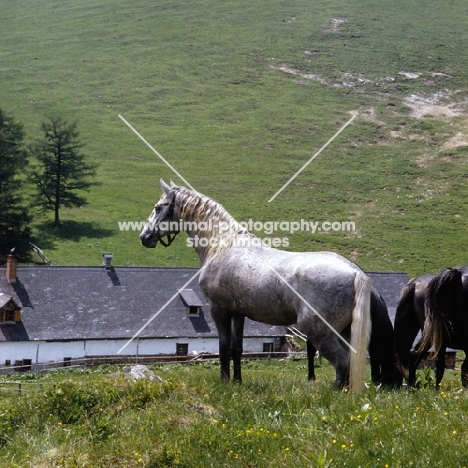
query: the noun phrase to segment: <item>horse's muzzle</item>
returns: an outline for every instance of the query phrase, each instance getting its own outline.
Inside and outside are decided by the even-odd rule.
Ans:
[[[155,248],[158,240],[155,232],[150,232],[148,233],[144,233],[140,235],[140,240],[143,246],[147,248]]]

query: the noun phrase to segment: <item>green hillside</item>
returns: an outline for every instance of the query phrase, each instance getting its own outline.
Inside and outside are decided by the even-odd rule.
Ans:
[[[278,233],[272,235],[289,238],[289,250],[332,250],[351,258],[368,270],[401,270],[415,275],[466,262],[468,143],[467,8],[462,2],[417,0],[412,2],[369,1],[226,1],[68,0],[52,1],[0,0],[0,108],[23,122],[30,142],[40,136],[40,125],[47,115],[59,115],[70,120],[76,119],[90,159],[99,163],[98,180],[102,183],[90,191],[86,207],[62,211],[63,228],[52,229],[50,216],[35,215],[35,243],[58,265],[100,265],[102,252],[113,252],[116,265],[198,265],[198,258],[186,245],[185,233],[168,249],[145,250],[139,243],[137,231],[120,231],[118,221],[144,221],[160,194],[159,179],[182,181],[123,123],[120,114],[198,190],[223,204],[238,221],[354,221],[354,232]],[[271,203],[267,200],[355,114],[357,118]]]

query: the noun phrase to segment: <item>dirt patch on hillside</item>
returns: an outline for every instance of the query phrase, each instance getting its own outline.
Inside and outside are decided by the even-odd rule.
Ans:
[[[371,108],[356,110],[352,110],[348,112],[351,116],[355,115],[360,117],[361,119],[369,121],[375,123],[379,125],[386,125],[386,123],[378,118],[377,115],[376,111],[374,107],[369,107]]]
[[[329,83],[324,79],[318,75],[316,74],[304,74],[297,70],[289,67],[286,65],[282,65],[278,66],[270,65],[270,68],[281,71],[285,73],[298,76],[306,79],[309,80],[317,81],[323,84],[328,85]]]
[[[448,140],[442,145],[441,150],[446,150],[460,147],[464,146],[468,146],[468,135],[461,132],[458,132],[457,134],[452,137]]]
[[[408,79],[416,79],[420,77],[421,75],[421,73],[407,72],[399,72],[398,75],[401,75]]]
[[[466,114],[467,103],[459,103],[451,101],[453,93],[447,91],[434,93],[428,95],[424,94],[413,94],[404,99],[404,104],[412,109],[411,116],[417,118],[421,118],[426,116],[441,117],[445,117],[449,118],[464,115]]]
[[[330,27],[322,30],[322,33],[335,33],[339,31],[340,26],[344,23],[346,23],[347,20],[343,18],[332,18],[330,21]]]
[[[385,76],[374,78],[369,78],[365,73],[359,72],[348,73],[344,72],[337,76],[329,77],[315,73],[304,73],[285,64],[279,65],[270,65],[270,68],[298,77],[297,83],[306,85],[308,81],[315,81],[327,86],[338,88],[352,88],[364,93],[367,85],[383,85],[394,82],[399,79],[410,80],[430,80],[437,77],[439,79],[449,79],[452,77],[444,73],[432,72],[426,72],[400,71],[395,77],[389,76]],[[456,92],[446,90],[433,93],[423,93],[413,94],[403,99],[403,103],[411,109],[410,117],[419,118],[429,116],[441,118],[451,118],[468,114],[468,98],[463,101],[453,99]],[[339,18],[333,18],[330,23],[331,26],[328,32],[336,32],[346,20]],[[305,50],[305,55],[314,55],[314,52]]]
[[[350,73],[344,72],[338,80],[325,77],[318,74],[310,73],[303,73],[284,64],[279,66],[270,65],[270,68],[303,78],[307,80],[316,81],[328,86],[338,88],[342,87],[351,88],[356,88],[365,85],[370,84],[390,82],[394,81],[393,77],[386,76],[375,79],[370,79],[363,73]],[[300,84],[306,84],[306,82],[299,81]]]

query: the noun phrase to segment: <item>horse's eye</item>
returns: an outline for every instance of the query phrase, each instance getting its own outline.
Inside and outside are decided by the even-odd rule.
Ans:
[[[154,207],[156,213],[158,213],[160,211],[161,207],[157,205],[155,205],[155,209]]]

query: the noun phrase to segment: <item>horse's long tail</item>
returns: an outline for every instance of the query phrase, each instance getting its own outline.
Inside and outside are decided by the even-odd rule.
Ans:
[[[394,324],[395,344],[395,348],[397,360],[397,367],[401,374],[407,378],[410,353],[414,339],[417,334],[420,327],[415,309],[414,298],[416,285],[414,281],[409,281],[402,289],[398,300]]]
[[[355,278],[354,283],[355,296],[354,307],[352,315],[351,336],[350,364],[349,368],[350,372],[350,390],[354,392],[362,391],[364,387],[365,377],[365,369],[367,349],[370,338],[371,326],[370,310],[371,292],[371,285],[370,278],[362,273],[358,273]]]
[[[432,346],[433,351],[430,355],[433,357],[438,354],[444,340],[450,337],[453,331],[453,325],[452,320],[449,314],[453,301],[456,301],[458,288],[461,284],[462,278],[462,272],[456,268],[448,268],[431,280],[428,286],[428,290],[425,303],[425,310],[426,318],[421,340],[418,347],[417,352],[420,353],[428,349]]]

